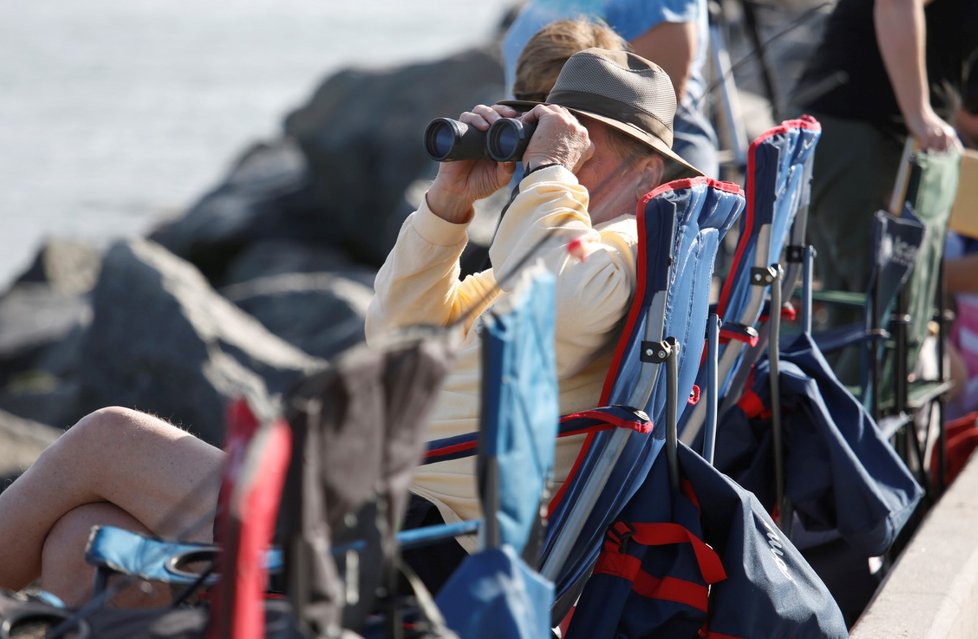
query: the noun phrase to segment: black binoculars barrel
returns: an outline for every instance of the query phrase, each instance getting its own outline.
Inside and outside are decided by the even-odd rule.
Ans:
[[[446,161],[472,159],[479,159],[485,155],[485,134],[481,131],[462,122],[447,118],[437,118],[429,123],[424,134],[425,148],[430,157],[438,161]]]
[[[515,118],[502,118],[493,123],[487,132],[483,132],[462,122],[447,118],[437,118],[429,123],[425,131],[424,138],[425,148],[430,157],[437,161],[445,161],[490,158],[496,161],[518,161],[522,156],[536,126],[528,125]]]
[[[487,152],[490,158],[498,162],[511,161],[517,161],[521,159],[533,133],[536,125],[525,124],[520,120],[512,118],[502,118],[493,123],[487,134]]]

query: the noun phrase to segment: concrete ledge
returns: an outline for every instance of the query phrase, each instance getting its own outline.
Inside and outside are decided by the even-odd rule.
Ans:
[[[918,531],[895,564],[871,603],[852,630],[851,637],[860,639],[888,637],[978,639],[978,457],[974,457],[968,464],[938,503],[931,509]]]

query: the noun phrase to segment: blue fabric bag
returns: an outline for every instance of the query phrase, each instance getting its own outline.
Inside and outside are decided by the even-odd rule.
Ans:
[[[528,567],[510,546],[482,550],[468,557],[444,585],[436,600],[448,626],[463,639],[545,639],[550,636],[550,607],[553,601],[553,584]]]
[[[678,494],[671,491],[666,456],[660,456],[640,489],[607,534],[603,550],[579,602],[568,632],[569,639],[600,637],[670,637],[729,639],[734,637],[797,638],[848,637],[842,614],[824,585],[798,551],[780,532],[757,498],[720,473],[682,443],[677,450],[681,488]]]
[[[882,435],[867,411],[838,380],[810,336],[802,333],[780,352],[780,388],[785,451],[785,493],[807,532],[836,530],[851,546],[868,557],[885,553],[915,509],[924,492]],[[738,404],[724,415],[718,428],[715,465],[753,493],[769,508],[774,508],[774,477],[769,414],[770,399],[769,362],[758,362],[752,386]]]

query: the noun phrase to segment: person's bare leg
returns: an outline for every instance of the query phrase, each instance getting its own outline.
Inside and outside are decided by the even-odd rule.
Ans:
[[[99,410],[85,417],[42,453],[34,464],[0,495],[0,588],[19,590],[40,576],[42,547],[45,539],[58,520],[71,510],[89,503],[108,502],[118,507],[156,535],[205,542],[211,541],[213,514],[215,508],[224,456],[220,450],[155,417],[127,409],[114,407]]]
[[[120,508],[106,502],[83,505],[68,512],[57,521],[45,540],[42,553],[41,588],[56,595],[69,606],[76,607],[93,597],[96,569],[84,560],[84,551],[93,525],[109,525],[141,533],[149,533],[148,529]],[[134,580],[112,597],[108,604],[115,607],[157,607],[166,605],[172,601],[170,589],[164,584]],[[110,582],[110,587],[121,583],[118,578]]]

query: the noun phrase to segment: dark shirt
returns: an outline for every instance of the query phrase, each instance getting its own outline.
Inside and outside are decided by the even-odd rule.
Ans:
[[[878,46],[873,17],[874,0],[840,0],[826,23],[822,40],[795,90],[797,103],[804,109],[843,118],[867,120],[880,125],[906,131]],[[966,79],[966,69],[978,47],[978,0],[935,0],[925,8],[926,26],[926,58],[932,105],[941,117],[949,120],[954,109],[960,102]]]

